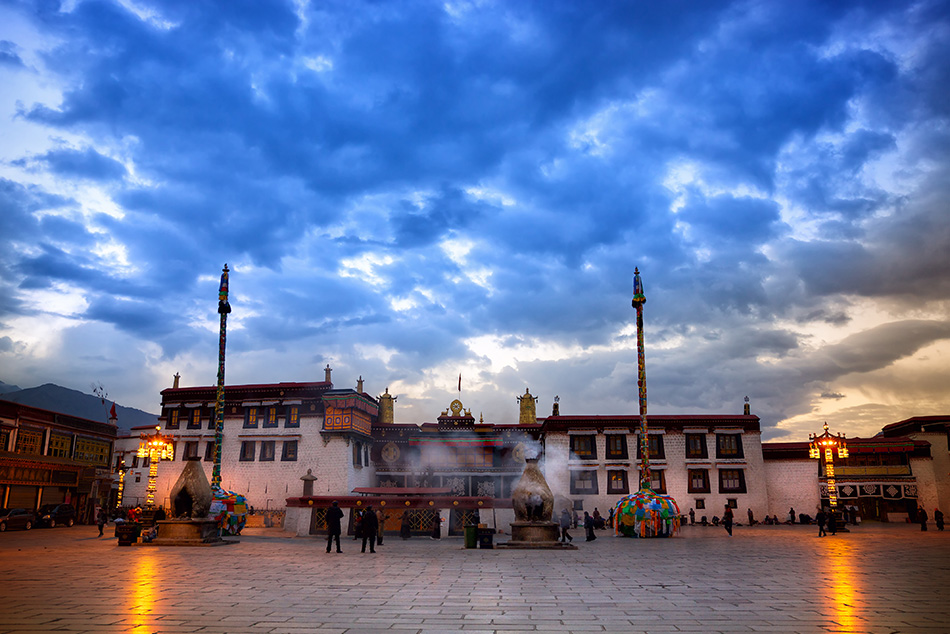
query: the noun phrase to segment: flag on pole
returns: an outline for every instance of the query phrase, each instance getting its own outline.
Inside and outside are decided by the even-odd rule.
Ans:
[[[116,408],[115,402],[113,402],[110,412],[110,418],[113,419],[117,419]]]

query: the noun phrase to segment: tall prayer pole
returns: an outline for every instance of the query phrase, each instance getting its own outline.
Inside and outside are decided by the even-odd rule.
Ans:
[[[225,365],[227,315],[232,311],[228,301],[229,271],[226,263],[223,268],[219,290],[219,302],[218,311],[220,318],[218,367],[216,400],[215,405],[215,435],[214,458],[211,485],[215,487],[220,487],[221,481],[221,454],[223,437]]]
[[[643,305],[646,301],[638,268],[635,269],[632,305],[636,310],[638,364],[638,378],[640,429],[641,466],[640,473],[640,488],[650,488],[652,484],[649,467],[649,450],[647,416],[647,401],[643,325]]]

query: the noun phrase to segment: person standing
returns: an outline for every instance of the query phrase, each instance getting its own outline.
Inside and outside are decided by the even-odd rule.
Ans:
[[[827,516],[824,509],[820,509],[816,515],[816,522],[818,526],[818,537],[826,536],[827,534],[825,527],[827,519]]]
[[[788,523],[793,524],[795,523],[795,512],[793,507],[790,507],[789,513],[788,516]]]
[[[748,524],[751,528],[756,522],[755,521],[753,512],[751,508],[748,508],[747,512],[748,520]]]
[[[362,524],[362,545],[361,552],[365,554],[368,541],[371,553],[375,553],[375,548],[378,525],[378,519],[376,514],[373,510],[371,505],[368,505],[363,513]]]
[[[944,531],[944,514],[938,509],[940,508],[935,508],[933,516],[938,531]]]
[[[403,511],[401,516],[400,537],[405,540],[411,538],[411,516],[410,511],[407,509]]]
[[[828,530],[832,536],[835,536],[837,531],[837,520],[834,509],[830,509],[827,515],[827,524]]]
[[[330,553],[333,540],[335,539],[337,553],[342,553],[340,544],[341,528],[341,520],[343,516],[343,511],[339,507],[338,502],[334,501],[331,506],[327,511],[326,518],[326,522],[328,534],[326,552]]]
[[[383,537],[386,517],[382,509],[376,511],[378,523],[377,541],[377,545],[383,545]]]
[[[734,515],[732,508],[727,504],[724,509],[723,523],[726,530],[730,537],[732,535]]]
[[[363,519],[364,511],[360,509],[354,509],[355,516],[354,517],[354,535],[353,539],[356,540],[360,539],[362,536],[362,523]]]
[[[572,541],[572,538],[567,531],[571,528],[572,521],[571,516],[567,508],[564,508],[561,513],[559,518],[560,536],[560,541],[563,543]]]
[[[584,513],[584,524],[586,535],[586,541],[590,542],[596,539],[596,534],[595,536],[594,529],[593,520],[589,513],[586,510]]]
[[[432,531],[430,535],[431,539],[441,539],[441,513],[439,509],[436,509],[433,521]]]
[[[99,537],[103,536],[104,527],[108,520],[107,515],[104,509],[100,507],[98,511],[96,521],[98,529],[98,535]]]
[[[690,526],[696,525],[695,524],[695,512],[693,508],[690,508],[689,513],[689,522]]]
[[[608,526],[612,529],[614,528],[615,508],[611,507],[609,511],[608,522]]]
[[[917,520],[920,525],[922,531],[927,532],[927,525],[928,515],[924,508],[920,505],[917,510]]]

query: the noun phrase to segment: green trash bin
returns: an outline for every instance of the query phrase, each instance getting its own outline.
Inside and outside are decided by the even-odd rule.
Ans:
[[[468,525],[464,527],[464,547],[467,549],[475,549],[477,546],[477,540],[478,530],[477,525]]]

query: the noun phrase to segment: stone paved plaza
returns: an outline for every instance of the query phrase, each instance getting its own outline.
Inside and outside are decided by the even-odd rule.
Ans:
[[[721,528],[685,528],[682,537],[665,540],[630,540],[600,532],[597,541],[584,543],[582,529],[575,532],[576,551],[465,550],[461,538],[402,540],[388,536],[376,554],[360,554],[357,542],[344,538],[344,554],[326,554],[322,540],[292,537],[277,529],[250,529],[238,545],[214,548],[118,547],[114,538],[98,538],[95,526],[8,532],[0,535],[0,632],[324,633],[393,632],[704,632],[950,632],[950,531],[921,533],[914,525],[866,525],[846,534],[818,539],[812,526],[738,527],[730,539]]]

